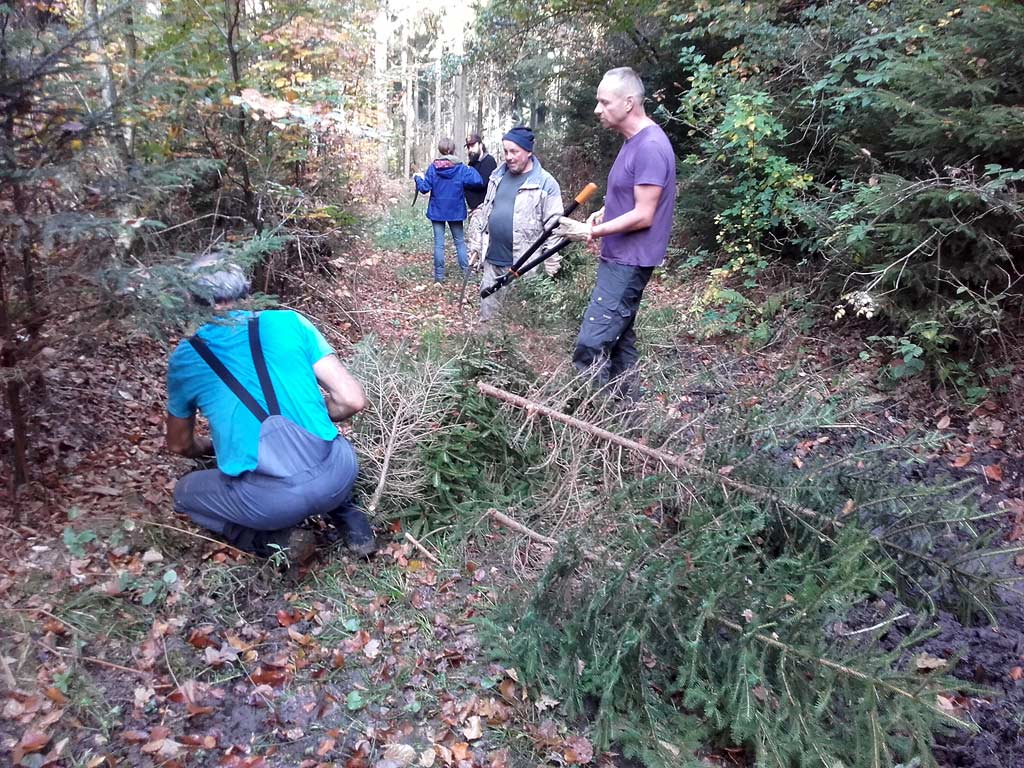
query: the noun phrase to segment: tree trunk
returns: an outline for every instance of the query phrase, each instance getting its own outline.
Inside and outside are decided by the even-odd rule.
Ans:
[[[475,124],[475,131],[483,137],[484,131],[484,89],[482,79],[478,76],[475,85],[477,89],[477,98]]]
[[[127,63],[125,79],[125,90],[132,94],[136,84],[138,69],[138,44],[135,29],[133,0],[126,0],[124,15],[124,34]],[[125,126],[124,132],[129,157],[134,157],[136,134],[134,121]]]
[[[403,163],[401,174],[403,178],[413,171],[412,150],[414,142],[416,128],[413,107],[413,75],[415,67],[411,60],[409,46],[404,39],[401,44],[402,111],[404,120],[403,141]]]
[[[247,133],[247,122],[243,105],[238,105],[235,110],[234,122],[237,145],[233,150],[231,159],[241,175],[244,211],[245,218],[249,220],[258,235],[261,231],[261,217],[256,207],[246,155]],[[234,93],[239,96],[242,88],[241,60],[238,42],[242,18],[242,0],[224,0],[225,24],[224,33]]]
[[[379,10],[375,22],[374,75],[372,84],[376,91],[372,96],[376,104],[378,139],[378,165],[381,172],[387,172],[389,143],[388,138],[392,133],[388,105],[390,86],[387,69],[389,42],[391,31],[390,17],[385,3]]]
[[[0,372],[9,371],[4,377],[8,379],[4,390],[12,425],[13,441],[11,456],[12,471],[10,476],[11,496],[15,498],[14,490],[28,480],[27,459],[28,431],[21,399],[23,384],[16,372],[12,370],[18,363],[18,349],[14,337],[13,321],[10,314],[11,300],[8,284],[8,256],[11,250],[5,246],[0,247],[0,338],[3,342],[0,357]]]
[[[464,149],[466,134],[466,111],[463,61],[464,47],[464,27],[460,24],[454,24],[453,54],[458,57],[458,66],[454,77],[453,90],[453,118],[452,137],[455,143],[458,155],[464,153]]]
[[[442,79],[442,49],[440,39],[436,48],[436,53],[434,75],[434,99],[435,111],[433,125],[433,144],[435,148],[446,131],[443,125]]]
[[[120,122],[117,117],[118,98],[115,78],[112,66],[106,55],[101,35],[97,0],[83,0],[83,12],[86,22],[84,33],[90,48],[97,61],[97,69],[101,83],[101,91],[104,105],[110,114],[110,119],[113,129],[110,133],[110,138],[114,145],[118,158],[124,166],[131,162],[130,152]]]
[[[420,74],[418,62],[414,56],[414,64],[413,71],[410,78],[412,89],[411,93],[412,127],[411,137],[412,155],[410,159],[410,163],[418,167],[418,157],[416,156],[419,145],[421,126],[420,101]]]

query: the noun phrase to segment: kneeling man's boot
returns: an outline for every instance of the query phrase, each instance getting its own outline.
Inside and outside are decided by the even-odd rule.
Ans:
[[[377,544],[367,516],[356,505],[349,505],[332,513],[330,517],[333,523],[343,532],[347,548],[356,555],[362,557],[369,557],[377,550]]]

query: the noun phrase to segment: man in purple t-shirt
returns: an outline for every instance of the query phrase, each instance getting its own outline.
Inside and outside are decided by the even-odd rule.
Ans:
[[[598,87],[596,113],[602,125],[626,138],[609,174],[604,207],[583,223],[563,217],[555,235],[589,242],[602,237],[597,281],[581,325],[573,360],[578,370],[592,372],[599,387],[614,380],[618,395],[631,396],[632,385],[623,374],[635,366],[639,356],[633,327],[642,296],[654,268],[663,262],[671,233],[676,189],[675,155],[665,132],[644,113],[644,84],[630,67],[608,70]]]

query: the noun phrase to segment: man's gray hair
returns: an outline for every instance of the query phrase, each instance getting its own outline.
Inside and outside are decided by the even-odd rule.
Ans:
[[[236,301],[248,295],[250,286],[249,281],[241,267],[229,261],[222,253],[211,253],[198,257],[191,264],[188,271],[194,275],[188,290],[198,302],[209,305]]]
[[[632,68],[628,67],[619,67],[608,70],[603,77],[604,80],[613,80],[617,83],[616,90],[623,96],[632,96],[636,97],[637,101],[642,104],[645,93],[645,89],[642,80]]]

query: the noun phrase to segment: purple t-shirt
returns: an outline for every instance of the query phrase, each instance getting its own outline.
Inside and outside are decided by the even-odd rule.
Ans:
[[[633,187],[639,185],[650,185],[663,187],[651,226],[642,230],[605,236],[601,242],[601,258],[606,261],[631,266],[653,267],[662,264],[671,234],[676,188],[675,156],[668,138],[660,126],[652,124],[625,141],[609,173],[605,204],[604,221],[609,221],[633,209],[635,205]]]

